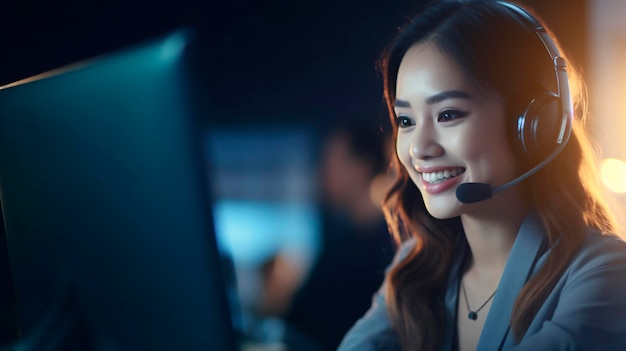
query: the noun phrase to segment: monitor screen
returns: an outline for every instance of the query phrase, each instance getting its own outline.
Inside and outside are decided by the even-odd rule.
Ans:
[[[212,220],[212,200],[202,137],[208,125],[202,97],[193,67],[192,41],[188,32],[178,31],[162,38],[25,80],[0,88],[0,194],[11,269],[14,282],[18,321],[22,342],[36,350],[40,344],[46,349],[143,350],[229,350],[236,348],[223,267]]]

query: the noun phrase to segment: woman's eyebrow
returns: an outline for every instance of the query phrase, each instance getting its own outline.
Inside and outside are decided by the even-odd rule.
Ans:
[[[448,91],[445,91],[434,95],[429,97],[425,100],[427,104],[431,105],[437,103],[441,102],[447,99],[457,98],[470,99],[472,98],[471,95],[466,92],[459,90],[452,90]],[[395,100],[394,104],[394,108],[410,108],[411,106],[410,102],[405,100]]]
[[[394,105],[395,108],[410,108],[411,106],[410,102],[403,100],[395,100]]]
[[[445,91],[434,95],[429,97],[426,99],[426,103],[430,105],[436,103],[438,103],[447,99],[458,98],[471,99],[472,97],[467,93],[463,91],[457,90],[452,90],[448,91]]]

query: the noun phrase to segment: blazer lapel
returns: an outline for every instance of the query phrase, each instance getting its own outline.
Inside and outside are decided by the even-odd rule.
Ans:
[[[466,240],[464,239],[459,242],[455,249],[454,256],[456,259],[453,261],[447,282],[447,286],[444,301],[446,309],[446,327],[443,341],[441,349],[443,351],[454,351],[456,348],[456,335],[457,311],[459,284],[462,267],[467,257],[468,248]],[[460,235],[464,235],[462,232]]]
[[[488,315],[484,325],[478,345],[477,351],[484,350],[499,350],[509,332],[511,316],[514,303],[522,287],[531,275],[543,241],[545,236],[545,230],[534,212],[530,212],[524,219],[508,258]]]

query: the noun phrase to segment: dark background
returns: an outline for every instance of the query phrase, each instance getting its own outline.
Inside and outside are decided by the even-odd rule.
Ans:
[[[3,0],[0,16],[0,85],[147,39],[184,25],[193,25],[201,38],[211,91],[211,104],[223,111],[215,117],[215,123],[242,127],[241,123],[264,124],[321,124],[340,118],[370,118],[383,125],[387,122],[382,101],[381,81],[375,69],[376,60],[381,50],[397,31],[424,1],[416,0],[328,0],[314,1],[292,0],[257,1],[129,0],[54,1],[36,0]],[[582,67],[586,66],[586,0],[526,0],[553,28],[565,47]]]

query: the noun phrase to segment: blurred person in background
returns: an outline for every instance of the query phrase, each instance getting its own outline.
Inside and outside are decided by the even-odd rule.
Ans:
[[[282,317],[285,326],[284,343],[287,349],[295,351],[335,350],[344,334],[367,309],[376,290],[382,282],[385,270],[393,255],[392,243],[381,207],[383,196],[395,178],[388,173],[389,138],[375,126],[364,123],[354,123],[335,126],[324,136],[320,161],[321,200],[323,219],[321,250],[309,273],[303,277],[302,272],[279,255],[266,264],[264,275],[266,284],[260,308],[262,314]]]

